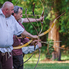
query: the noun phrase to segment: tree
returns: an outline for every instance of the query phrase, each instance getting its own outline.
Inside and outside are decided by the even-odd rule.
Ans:
[[[62,19],[63,17],[62,17],[56,21],[55,26],[52,28],[52,30],[49,32],[48,37],[50,39],[54,40],[54,44],[53,47],[54,47],[54,52],[52,53],[52,59],[54,60],[54,59],[61,60],[61,55],[60,55],[60,42],[56,42],[56,41],[60,41],[60,34],[59,34],[60,33],[59,30],[61,30],[61,29],[64,26],[64,28],[62,30],[64,30],[64,28],[66,28],[65,25],[62,25],[62,22],[59,21],[65,21]],[[53,16],[55,16],[55,18],[65,11],[66,8],[65,7],[64,5],[66,5],[66,3],[65,0],[62,1],[62,0],[54,0],[54,2],[53,5],[51,6],[54,9],[50,12],[51,13],[51,17],[52,18],[50,22],[50,27],[52,24],[53,23],[53,20],[54,19]],[[68,24],[68,23],[65,23]],[[67,27],[67,28],[69,28]],[[67,5],[68,6],[68,5]],[[64,7],[63,6],[64,6]],[[62,8],[62,9],[61,8]],[[63,9],[64,9],[64,10]],[[66,16],[67,17],[67,16]],[[68,20],[68,19],[67,19]],[[67,31],[67,30],[66,31]],[[62,33],[62,32],[61,33]]]

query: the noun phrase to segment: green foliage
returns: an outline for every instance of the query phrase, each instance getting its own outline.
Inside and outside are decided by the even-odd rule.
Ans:
[[[63,33],[65,32],[66,33],[68,34],[69,32],[69,11],[68,13],[69,9],[69,5],[68,3],[69,1],[68,0],[63,0],[62,2],[62,6],[61,10],[64,12],[65,11],[66,12],[64,16],[61,17],[60,22],[61,30],[60,28],[60,33],[64,32]]]
[[[49,60],[52,56],[52,52],[54,51],[53,44],[53,40],[48,40],[48,45],[47,49],[46,58],[49,58]]]
[[[67,33],[68,35],[69,31],[69,16],[68,15],[69,13],[67,13],[63,16],[65,17],[60,17],[63,19],[60,19],[61,24],[60,22],[61,28],[62,29],[58,32],[62,33],[60,32]]]
[[[65,33],[61,33],[60,36],[61,38],[59,39],[63,42],[61,42],[61,46],[64,45],[66,45],[64,46],[69,48],[69,34]]]
[[[69,41],[68,43],[69,39],[69,3],[68,5],[69,1],[69,0],[63,0],[61,3],[62,6],[60,10],[61,12],[62,13],[67,12],[59,19],[60,31],[59,29],[60,35],[60,40],[62,41],[61,44],[61,45],[65,45],[66,47],[69,46]]]
[[[0,7],[2,7],[3,3],[7,1],[11,1],[9,0],[0,0]]]

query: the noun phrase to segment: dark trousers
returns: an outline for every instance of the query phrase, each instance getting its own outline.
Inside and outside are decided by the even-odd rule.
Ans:
[[[7,57],[9,56],[8,53],[4,53],[0,52],[0,60],[2,67],[2,69],[13,69],[13,63],[12,56],[12,52],[11,54],[10,52],[11,56],[10,58]]]
[[[23,56],[21,55],[16,55],[18,56],[13,56],[13,63],[14,69],[23,69]]]
[[[2,69],[1,62],[0,63],[0,69]]]

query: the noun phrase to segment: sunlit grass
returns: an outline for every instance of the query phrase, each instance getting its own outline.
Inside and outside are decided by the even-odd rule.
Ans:
[[[46,57],[44,53],[41,53],[40,58],[38,65],[37,65],[36,69],[69,69],[69,63],[56,63],[58,62],[52,63],[47,63],[48,62],[50,61],[46,61],[46,63],[42,63],[40,63],[40,61],[44,60]],[[24,64],[24,69],[34,69],[34,68],[37,63],[39,55],[38,53],[35,53],[31,59],[27,62]],[[61,54],[61,60],[69,60],[69,54]],[[26,56],[25,54],[24,61],[30,57],[31,55],[32,54],[27,54]],[[60,62],[61,62],[61,61],[60,60]]]
[[[37,63],[39,55],[39,53],[35,53],[32,57],[32,59],[31,57],[27,63]],[[61,60],[69,60],[69,54],[61,54]],[[46,56],[43,52],[42,54],[41,52],[39,61],[41,61],[45,59],[46,57]],[[33,54],[27,54],[26,56],[25,54],[24,61],[25,61]]]
[[[43,63],[41,64],[39,63],[36,68],[37,69],[69,69],[69,64],[67,63],[53,63],[55,64],[49,63]],[[28,63],[24,64],[24,69],[34,69],[34,68],[36,64],[31,63],[33,64],[26,64]]]
[[[36,54],[35,54],[31,57],[27,63],[36,63],[38,61],[39,53],[38,53]],[[40,57],[39,61],[40,59],[40,61],[45,59],[45,54],[42,54],[41,52]],[[25,54],[24,61],[25,61],[33,54],[27,54],[26,56]]]
[[[69,60],[69,54],[62,54],[61,59],[62,60]]]

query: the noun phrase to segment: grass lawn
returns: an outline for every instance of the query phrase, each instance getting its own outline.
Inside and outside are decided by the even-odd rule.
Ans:
[[[49,61],[46,61],[46,63],[41,63],[41,61],[43,61],[45,59],[46,56],[45,56],[46,55],[41,53],[39,62],[37,66],[36,69],[69,69],[69,54],[61,54],[61,60],[67,60],[68,61],[68,63],[66,62],[66,63],[57,63],[57,62],[56,63],[51,63]],[[29,61],[24,64],[24,69],[34,69],[35,66],[35,67],[38,59],[39,54],[36,53],[36,54],[33,55],[33,57]],[[24,62],[27,59],[31,56],[31,54],[28,54],[24,57]],[[49,62],[48,64],[47,62]],[[59,61],[58,62],[59,62]]]
[[[67,63],[52,63],[54,64],[50,63],[40,63],[42,64],[39,63],[36,68],[37,69],[69,69],[69,64]],[[25,63],[24,65],[24,69],[34,69],[34,68],[36,64],[30,63],[32,64],[29,64]]]

